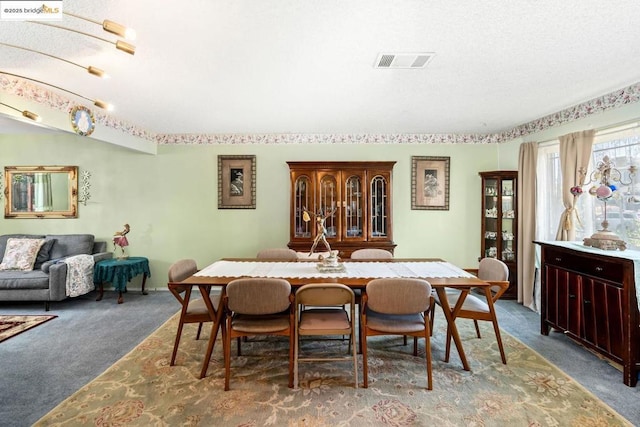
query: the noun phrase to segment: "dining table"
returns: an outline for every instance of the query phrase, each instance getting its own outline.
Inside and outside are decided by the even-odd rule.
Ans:
[[[341,283],[365,293],[368,281],[380,278],[418,278],[428,281],[439,297],[444,314],[464,370],[471,371],[455,323],[456,316],[471,289],[477,288],[484,293],[491,316],[495,319],[495,310],[491,296],[491,285],[463,269],[441,259],[431,258],[422,258],[378,260],[356,260],[346,259],[341,262],[339,268],[326,268],[317,261],[290,261],[247,258],[224,258],[209,265],[183,281],[168,286],[197,286],[214,321],[202,367],[200,378],[205,378],[219,329],[222,323],[224,298],[220,298],[219,307],[214,307],[209,296],[213,287],[219,287],[223,297],[226,285],[233,280],[241,278],[278,278],[287,280],[291,284],[293,292],[300,286],[311,283]],[[460,290],[460,295],[455,306],[450,308],[446,294],[447,288]]]

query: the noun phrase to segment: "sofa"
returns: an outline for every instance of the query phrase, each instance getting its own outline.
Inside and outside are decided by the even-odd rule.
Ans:
[[[67,278],[69,258],[78,255],[91,255],[93,262],[89,266],[102,260],[112,258],[113,253],[107,251],[107,243],[103,241],[96,241],[93,234],[56,234],[45,235],[23,234],[0,235],[0,301],[43,301],[45,305],[45,311],[49,310],[51,301],[61,301],[67,298]]]

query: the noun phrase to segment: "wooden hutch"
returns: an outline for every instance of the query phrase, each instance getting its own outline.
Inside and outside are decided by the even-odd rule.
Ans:
[[[309,213],[323,215],[335,209],[334,213],[326,219],[327,240],[333,250],[339,250],[340,257],[349,258],[354,250],[364,248],[378,248],[387,250],[393,253],[395,247],[392,230],[392,171],[395,161],[330,162],[308,161],[289,161],[291,183],[290,228],[290,240],[287,247],[300,252],[309,252],[316,235],[315,220],[305,221],[304,214],[305,208]],[[315,251],[322,252],[326,250],[321,244]]]

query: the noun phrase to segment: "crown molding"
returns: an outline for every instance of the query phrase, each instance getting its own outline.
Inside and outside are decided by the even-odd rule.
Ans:
[[[159,145],[230,145],[279,144],[291,145],[296,144],[491,144],[507,142],[610,110],[634,103],[640,102],[640,82],[518,126],[504,132],[481,134],[158,134],[138,127],[133,124],[97,111],[95,113],[97,123],[132,136],[155,142]],[[51,108],[68,112],[77,103],[50,90],[36,85],[29,81],[15,77],[0,74],[0,90],[16,95]]]

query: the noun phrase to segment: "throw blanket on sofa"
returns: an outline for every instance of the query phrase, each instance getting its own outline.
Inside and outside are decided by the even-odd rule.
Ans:
[[[67,265],[66,294],[69,297],[74,297],[83,295],[95,289],[93,279],[94,259],[92,255],[77,255],[65,259],[64,261]]]

